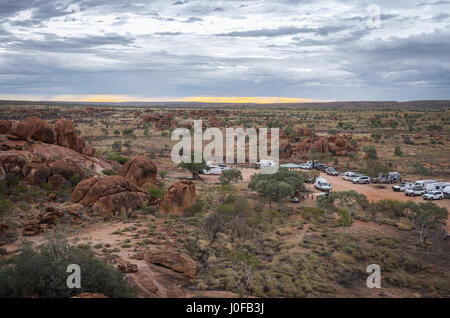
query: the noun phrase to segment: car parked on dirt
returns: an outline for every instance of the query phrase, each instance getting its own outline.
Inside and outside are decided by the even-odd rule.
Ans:
[[[314,184],[315,188],[321,191],[327,192],[331,191],[332,187],[328,182],[326,179],[322,178],[317,178]]]
[[[401,177],[399,173],[397,172],[390,172],[386,175],[380,173],[377,178],[373,178],[371,179],[372,183],[385,184],[390,184],[395,183],[400,181]]]
[[[424,201],[425,200],[442,200],[444,197],[444,195],[442,191],[433,191],[423,194]]]
[[[319,171],[325,171],[328,167],[327,165],[323,164],[316,164],[314,165],[314,169],[315,169]]]
[[[348,171],[342,174],[343,179],[347,181],[352,180],[350,179],[354,176],[355,172],[352,172]]]
[[[333,167],[329,167],[324,171],[329,175],[334,176],[338,176],[339,174]]]
[[[398,185],[392,186],[393,191],[398,192],[402,192],[406,191],[406,190],[414,187],[414,183],[410,182],[403,182]]]
[[[209,175],[221,175],[223,171],[219,166],[209,166],[209,169],[204,169],[202,172],[202,174]]]
[[[359,178],[359,177],[364,176],[362,174],[358,173],[356,173],[349,181],[353,182]]]
[[[355,178],[351,181],[355,184],[369,184],[370,182],[370,178],[367,176],[360,176]]]
[[[300,201],[301,200],[297,197],[295,197],[290,200],[292,203],[299,203]]]
[[[312,161],[308,161],[307,163],[302,163],[299,165],[301,169],[307,170],[311,170],[313,168],[313,164]]]
[[[416,186],[414,186],[414,187],[405,191],[405,195],[408,196],[421,196],[425,194],[426,192],[424,187]]]

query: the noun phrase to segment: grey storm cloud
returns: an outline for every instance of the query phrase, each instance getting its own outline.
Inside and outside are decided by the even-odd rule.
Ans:
[[[330,33],[335,33],[346,29],[347,28],[342,26],[324,27],[317,28],[303,27],[299,28],[299,27],[286,26],[275,29],[262,29],[258,30],[238,31],[233,31],[233,32],[217,34],[218,36],[237,37],[276,37],[281,36],[294,35],[302,33],[314,33],[320,35],[327,35]]]
[[[423,1],[416,3],[406,0],[391,1],[381,0],[375,2],[380,10],[379,16],[372,17],[369,6],[373,1],[357,0],[184,0],[171,1],[161,0],[124,1],[120,0],[0,0],[0,95],[26,95],[53,96],[65,94],[119,94],[152,97],[174,97],[204,95],[229,96],[279,96],[321,99],[369,100],[373,99],[400,100],[423,99],[450,99],[450,74],[450,1]],[[379,26],[372,27],[368,19],[379,20]]]

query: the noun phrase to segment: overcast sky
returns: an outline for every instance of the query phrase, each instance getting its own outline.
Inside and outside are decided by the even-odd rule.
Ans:
[[[156,0],[152,1],[84,0],[62,1],[38,0],[0,0],[0,98],[87,100],[114,98],[124,100],[172,100],[195,96],[266,96],[300,98],[319,100],[395,100],[450,99],[450,1],[404,0],[266,0]]]

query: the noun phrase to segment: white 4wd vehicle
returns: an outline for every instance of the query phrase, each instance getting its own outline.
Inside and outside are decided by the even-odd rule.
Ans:
[[[431,191],[433,192],[425,193],[423,196],[424,200],[442,200],[444,197],[444,195],[442,191]]]
[[[396,192],[403,192],[414,187],[414,183],[408,182],[404,182],[399,185],[396,185],[391,188]]]
[[[405,191],[405,195],[408,196],[420,196],[425,194],[426,192],[424,187],[418,187],[416,186],[412,188]]]
[[[204,169],[202,172],[203,174],[208,175],[221,175],[223,171],[219,166],[209,166],[209,169]]]
[[[352,178],[352,182],[355,184],[369,184],[370,182],[370,178],[367,176],[359,176],[361,177],[357,177],[353,179]]]

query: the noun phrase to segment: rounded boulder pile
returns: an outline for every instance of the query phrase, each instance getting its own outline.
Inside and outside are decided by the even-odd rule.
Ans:
[[[156,204],[156,200],[146,193],[139,187],[121,176],[108,176],[103,178],[96,178],[98,177],[89,178],[79,183],[74,190],[71,198],[73,202],[80,203],[97,211],[104,213],[110,213],[114,215],[128,214],[146,205],[152,205]]]
[[[147,189],[156,183],[157,179],[157,168],[155,164],[151,160],[146,157],[142,156],[137,156],[126,162],[120,169],[118,173],[126,179],[135,184],[143,189]]]

